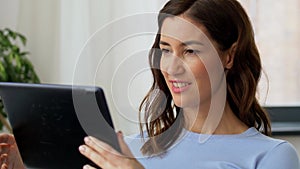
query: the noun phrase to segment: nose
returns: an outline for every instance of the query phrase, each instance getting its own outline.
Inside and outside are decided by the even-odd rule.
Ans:
[[[178,75],[183,73],[184,71],[184,64],[183,60],[179,57],[174,55],[170,55],[172,56],[162,57],[161,63],[161,67],[162,71],[163,71],[170,75]]]

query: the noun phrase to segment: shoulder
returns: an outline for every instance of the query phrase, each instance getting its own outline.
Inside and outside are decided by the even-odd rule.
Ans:
[[[269,138],[268,141],[269,139],[272,143],[270,148],[266,153],[259,161],[258,165],[258,169],[280,169],[284,168],[295,169],[299,169],[300,167],[299,162],[299,158],[295,149],[292,144],[286,141],[277,139]]]
[[[261,133],[254,128],[250,128],[241,138],[240,142],[247,147],[246,150],[253,159],[258,169],[284,169],[282,168],[291,169],[300,169],[299,162],[299,158],[295,149],[292,144],[284,140],[278,139],[271,137],[265,135]]]

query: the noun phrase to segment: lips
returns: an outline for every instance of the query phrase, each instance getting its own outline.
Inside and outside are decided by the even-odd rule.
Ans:
[[[189,88],[191,84],[190,82],[175,80],[171,80],[169,81],[171,84],[172,88],[171,88],[174,93],[181,93],[185,91]]]
[[[174,87],[179,88],[185,87],[186,86],[190,84],[188,83],[184,83],[178,82],[180,83],[174,82],[172,83]]]

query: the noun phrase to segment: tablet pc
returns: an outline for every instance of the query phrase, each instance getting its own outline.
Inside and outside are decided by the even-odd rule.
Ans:
[[[113,124],[105,98],[103,90],[99,87],[91,86],[59,85],[55,84],[36,84],[0,82],[0,96],[3,102],[10,123],[22,158],[25,164],[29,168],[58,169],[78,169],[87,164],[93,164],[89,160],[79,153],[78,149],[79,145],[83,144],[83,140],[85,136],[90,135],[100,139],[112,145],[115,149],[120,150]]]

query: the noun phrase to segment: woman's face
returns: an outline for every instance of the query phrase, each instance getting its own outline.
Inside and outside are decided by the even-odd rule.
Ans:
[[[220,63],[218,53],[215,49],[216,45],[212,45],[213,41],[211,41],[204,26],[190,22],[194,22],[186,17],[167,17],[162,24],[161,32],[160,47],[162,54],[160,65],[160,68],[168,87],[171,92],[175,105],[182,108],[198,108],[205,105],[209,106],[213,88],[211,83],[218,82],[221,76],[219,74],[218,63]],[[206,69],[210,67],[210,70]]]

